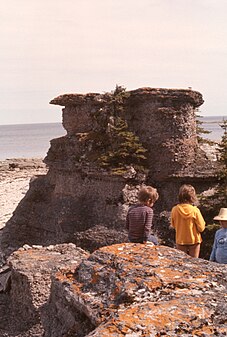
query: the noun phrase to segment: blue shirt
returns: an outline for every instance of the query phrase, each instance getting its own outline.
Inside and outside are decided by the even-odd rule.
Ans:
[[[212,261],[223,264],[227,264],[227,228],[222,228],[218,230],[217,230],[215,234],[214,242],[212,250],[210,257],[210,261]]]

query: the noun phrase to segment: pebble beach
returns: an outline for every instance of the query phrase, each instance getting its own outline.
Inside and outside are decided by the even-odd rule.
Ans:
[[[29,184],[30,180],[33,176],[47,173],[47,168],[42,159],[40,158],[31,158],[27,159],[21,158],[7,159],[3,161],[0,161],[0,230],[4,227],[6,223],[11,217],[18,204],[25,195],[29,188]]]

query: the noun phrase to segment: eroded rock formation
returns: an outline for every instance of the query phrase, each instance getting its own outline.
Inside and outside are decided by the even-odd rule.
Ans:
[[[198,150],[197,141],[195,115],[195,108],[199,107],[203,102],[202,96],[199,92],[188,90],[156,89],[147,88],[142,88],[130,92],[124,104],[124,110],[119,112],[119,116],[124,118],[127,122],[130,129],[137,135],[148,151],[148,156],[150,174],[154,180],[159,180],[174,175],[184,176],[195,173],[193,165],[195,161]],[[68,139],[66,136],[63,144],[62,139],[54,140],[46,160],[49,165],[53,164],[56,160],[60,160],[63,165],[62,156],[68,160],[69,154],[81,156],[78,139],[80,134],[91,132],[94,128],[97,121],[96,115],[108,102],[108,97],[104,94],[90,94],[84,95],[73,94],[69,95],[63,95],[54,99],[49,103],[66,106],[63,110],[63,125],[67,132]],[[59,145],[61,146],[61,151],[59,151]],[[100,117],[104,119],[106,115]],[[62,149],[65,145],[65,150]]]
[[[125,216],[129,205],[135,202],[138,189],[144,183],[153,185],[158,188],[160,197],[155,206],[155,230],[163,242],[171,244],[170,235],[163,239],[163,235],[168,229],[168,217],[164,213],[169,211],[176,201],[179,187],[184,182],[193,183],[199,193],[212,186],[216,178],[214,174],[216,163],[206,158],[204,152],[198,147],[196,131],[195,109],[203,103],[202,95],[198,92],[190,90],[140,88],[136,90],[125,92],[123,96],[108,93],[104,94],[68,94],[57,97],[50,103],[63,106],[63,123],[68,135],[53,140],[45,161],[49,168],[47,175],[37,177],[31,182],[29,191],[18,206],[3,232],[0,246],[7,254],[26,243],[42,245],[71,242],[91,251],[101,246],[125,241],[127,236],[124,230]]]

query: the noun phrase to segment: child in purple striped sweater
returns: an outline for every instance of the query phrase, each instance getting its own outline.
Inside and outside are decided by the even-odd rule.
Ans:
[[[130,207],[127,214],[126,219],[126,227],[128,231],[128,238],[130,242],[137,243],[142,243],[153,242],[156,246],[158,243],[157,239],[151,234],[151,230],[153,217],[153,211],[152,207],[154,203],[158,200],[159,195],[156,189],[150,186],[145,186],[140,189],[138,195],[138,203]]]

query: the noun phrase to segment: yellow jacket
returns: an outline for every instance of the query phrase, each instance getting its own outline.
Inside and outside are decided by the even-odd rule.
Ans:
[[[190,204],[178,204],[172,208],[171,215],[171,226],[175,228],[176,232],[176,243],[182,245],[189,245],[203,242],[202,241],[202,238],[200,233],[204,231],[205,227],[205,222],[202,216],[200,211],[197,207]]]

